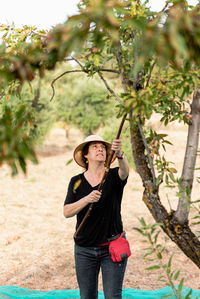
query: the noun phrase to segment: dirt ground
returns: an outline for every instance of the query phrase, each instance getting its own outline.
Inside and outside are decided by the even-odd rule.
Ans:
[[[20,173],[16,178],[11,178],[10,171],[6,165],[0,168],[0,248],[0,285],[10,285],[46,291],[57,289],[78,289],[75,274],[73,252],[73,237],[75,222],[75,217],[66,220],[63,215],[63,204],[69,180],[72,176],[80,172],[80,168],[73,162],[66,166],[67,161],[72,158],[72,150],[82,139],[80,133],[74,129],[69,132],[69,136],[67,140],[63,129],[56,128],[51,131],[43,147],[38,150],[39,165],[29,164],[27,177]],[[166,283],[156,280],[163,271],[148,271],[144,269],[153,264],[143,260],[144,248],[148,246],[143,241],[143,237],[132,228],[139,225],[138,218],[143,217],[148,224],[154,223],[153,219],[142,201],[142,193],[143,189],[140,178],[132,169],[124,193],[122,212],[124,225],[131,247],[132,255],[129,259],[123,287],[147,290],[154,290],[164,287]],[[167,252],[164,256],[164,262],[167,262],[171,254],[174,253],[172,268],[181,271],[180,277],[184,277],[184,285],[196,289],[200,289],[200,271],[176,246],[172,241],[166,240]],[[185,127],[175,127],[167,131],[170,140],[175,146],[169,146],[168,159],[174,162],[177,169],[181,174],[182,163],[187,135]],[[168,210],[172,207],[176,208],[177,202],[175,191],[162,187],[160,192],[162,200]],[[199,198],[198,185],[195,180],[193,195],[194,200]],[[161,132],[166,132],[163,128],[159,128]],[[100,280],[99,288],[101,291],[102,287]],[[200,162],[198,157],[198,168]],[[163,233],[161,239],[165,238]]]

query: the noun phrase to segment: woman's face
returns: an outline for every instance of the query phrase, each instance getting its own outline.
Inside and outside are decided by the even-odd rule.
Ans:
[[[101,142],[91,142],[88,149],[88,154],[84,156],[88,159],[89,163],[90,161],[94,161],[105,162],[106,158],[106,146]]]

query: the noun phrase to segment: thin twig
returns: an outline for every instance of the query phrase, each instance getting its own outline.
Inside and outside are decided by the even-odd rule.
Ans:
[[[150,70],[147,81],[145,88],[146,89],[149,85],[152,73],[154,67],[156,63],[156,60],[155,60],[150,69]]]
[[[102,75],[101,72],[98,72],[98,74],[101,79],[104,83],[109,92],[112,94],[119,103],[120,105],[124,106],[124,105],[121,101],[119,97],[117,95],[110,87],[105,79]]]
[[[111,69],[100,68],[102,69],[98,70],[98,74],[101,79],[104,83],[109,92],[112,94],[119,103],[119,104],[123,106],[123,104],[120,99],[110,87],[107,82],[105,78],[102,76],[101,72],[111,72],[119,74],[119,71]],[[81,67],[84,72],[85,70],[83,66],[77,59],[73,57],[74,61],[76,61],[77,64]]]
[[[55,90],[54,86],[55,82],[66,74],[78,72],[85,72],[87,71],[79,70],[69,70],[71,71],[66,71],[57,77],[51,82],[51,86],[53,91],[53,94],[50,100],[51,102],[54,97],[55,95]]]
[[[72,60],[76,61],[79,65],[81,68],[81,70],[72,70],[66,71],[57,77],[51,82],[51,86],[53,91],[53,94],[50,100],[51,101],[52,101],[55,95],[55,90],[54,86],[55,82],[66,74],[72,73],[75,72],[83,72],[88,74],[89,72],[89,70],[84,69],[84,68],[81,64],[77,59],[73,58]],[[99,69],[98,72],[102,71],[103,72],[110,72],[119,74],[120,73],[116,70],[110,69],[106,69],[102,68],[104,69]]]
[[[100,72],[109,72],[119,74],[119,71],[118,70],[103,68],[98,68],[97,71]],[[73,57],[71,58],[80,66],[83,71],[87,72],[84,67],[80,62],[79,60]]]
[[[169,198],[168,199],[168,194],[166,194],[167,200],[170,208],[170,212],[172,212],[173,211]]]
[[[76,59],[76,58],[72,57],[72,61],[73,60],[80,66],[83,71],[84,69],[83,65]]]
[[[117,70],[105,68],[98,68],[97,72],[98,71],[105,72],[109,72],[118,74],[121,73]],[[83,71],[87,72],[84,67],[80,62],[79,60],[73,57],[72,56],[72,60],[73,60],[80,66]]]
[[[161,11],[162,12],[166,9],[169,4],[168,0],[165,5]]]
[[[117,70],[110,69],[102,68],[97,70],[99,71],[97,72],[108,72],[115,73],[119,75],[121,73]]]
[[[64,61],[73,61],[75,59],[73,57],[69,58],[71,57],[68,57],[64,58]]]

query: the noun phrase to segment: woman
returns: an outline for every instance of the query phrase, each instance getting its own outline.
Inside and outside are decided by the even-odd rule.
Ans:
[[[94,203],[91,213],[75,240],[75,255],[76,273],[82,299],[98,299],[98,279],[100,267],[102,272],[103,287],[105,299],[122,298],[122,287],[125,270],[127,262],[127,259],[117,263],[113,262],[110,256],[108,242],[123,232],[123,226],[121,218],[121,204],[124,186],[125,186],[129,172],[129,168],[127,160],[122,150],[122,143],[120,139],[115,139],[112,144],[105,141],[98,135],[91,135],[86,138],[84,142],[77,147],[74,152],[74,159],[77,164],[85,168],[85,172],[75,176],[70,181],[67,194],[64,205],[64,216],[67,218],[77,215],[77,229],[88,209],[89,204]],[[102,179],[105,171],[105,165],[108,155],[112,149],[118,159],[119,167],[110,169],[101,192],[98,191],[98,186]]]

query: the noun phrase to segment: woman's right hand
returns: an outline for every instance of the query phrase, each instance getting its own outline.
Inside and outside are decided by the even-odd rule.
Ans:
[[[101,196],[101,192],[97,190],[92,191],[90,194],[89,193],[86,197],[88,203],[93,203],[98,202]]]
[[[66,204],[64,207],[64,216],[67,218],[71,217],[77,214],[86,206],[91,203],[95,203],[98,202],[101,196],[101,192],[97,190],[94,190],[89,194],[76,202],[70,204]]]

